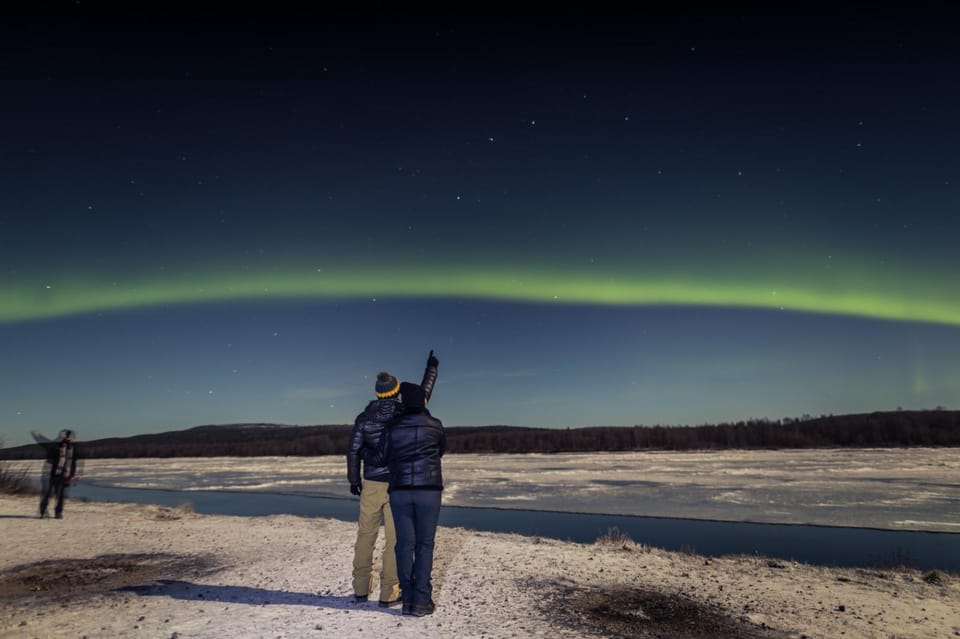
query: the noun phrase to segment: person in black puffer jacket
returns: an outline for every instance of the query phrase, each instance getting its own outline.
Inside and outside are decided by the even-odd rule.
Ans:
[[[369,461],[375,464],[387,464],[390,472],[389,485],[390,507],[393,515],[397,538],[395,552],[403,607],[402,614],[420,616],[431,614],[435,608],[432,598],[432,583],[431,579],[436,529],[439,516],[443,486],[441,459],[446,447],[445,432],[441,421],[433,417],[426,408],[427,397],[420,385],[405,382],[400,385],[400,395],[404,410],[387,427]]]
[[[371,586],[373,555],[381,523],[385,529],[385,543],[380,580],[380,606],[385,607],[399,602],[399,589],[394,548],[396,538],[387,490],[390,470],[385,466],[363,462],[361,480],[361,462],[366,452],[377,447],[385,425],[401,413],[399,397],[400,382],[387,372],[380,372],[375,385],[376,400],[371,401],[355,421],[347,452],[347,473],[351,493],[360,497],[360,511],[353,566],[353,583],[355,602],[366,602]],[[430,350],[422,384],[430,395],[437,377],[438,360]]]

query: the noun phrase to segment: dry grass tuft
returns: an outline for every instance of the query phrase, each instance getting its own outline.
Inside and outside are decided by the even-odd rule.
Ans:
[[[595,543],[601,545],[616,546],[633,542],[629,535],[622,531],[621,532],[617,526],[607,528],[607,532],[597,537]]]

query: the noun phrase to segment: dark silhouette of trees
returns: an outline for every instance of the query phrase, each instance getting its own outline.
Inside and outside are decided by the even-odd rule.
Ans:
[[[898,411],[832,416],[771,419],[764,418],[697,426],[669,426],[597,427],[550,429],[505,426],[453,427],[447,429],[448,453],[541,453],[652,450],[698,450],[845,447],[960,446],[960,411],[931,410],[927,411]],[[290,426],[267,424],[202,425],[181,431],[82,442],[78,445],[85,458],[253,456],[308,456],[346,453],[351,425]],[[42,450],[35,444],[0,450],[0,459],[29,459],[42,457]]]

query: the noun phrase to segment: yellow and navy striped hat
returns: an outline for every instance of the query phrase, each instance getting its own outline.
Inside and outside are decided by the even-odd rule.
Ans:
[[[383,399],[397,396],[400,389],[400,383],[397,378],[384,371],[378,374],[375,386],[375,392],[377,397]]]

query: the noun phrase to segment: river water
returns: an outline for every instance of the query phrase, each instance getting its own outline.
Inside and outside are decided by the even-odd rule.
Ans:
[[[746,553],[820,564],[875,566],[907,565],[960,571],[960,448],[912,448],[904,449],[832,449],[822,450],[655,452],[499,455],[447,455],[443,461],[445,487],[441,520],[444,525],[591,542],[614,526],[640,544],[711,555]],[[198,512],[250,516],[283,513],[354,520],[359,506],[349,494],[344,456],[294,457],[131,459],[86,459],[82,479],[72,496],[107,501],[133,501],[171,505],[190,501]],[[15,462],[40,476],[40,462]]]
[[[705,555],[750,554],[822,565],[884,567],[908,566],[924,569],[938,568],[960,573],[960,534],[787,524],[771,524],[514,509],[443,506],[440,525],[488,531],[557,538],[588,544],[614,528],[639,543],[671,550],[690,551]],[[72,489],[71,498],[83,498],[95,501],[148,503],[175,506],[189,502],[198,513],[244,516],[288,514],[310,517],[327,517],[350,521],[357,518],[358,504],[355,499],[322,497],[266,492],[194,491],[118,488],[85,483]]]

